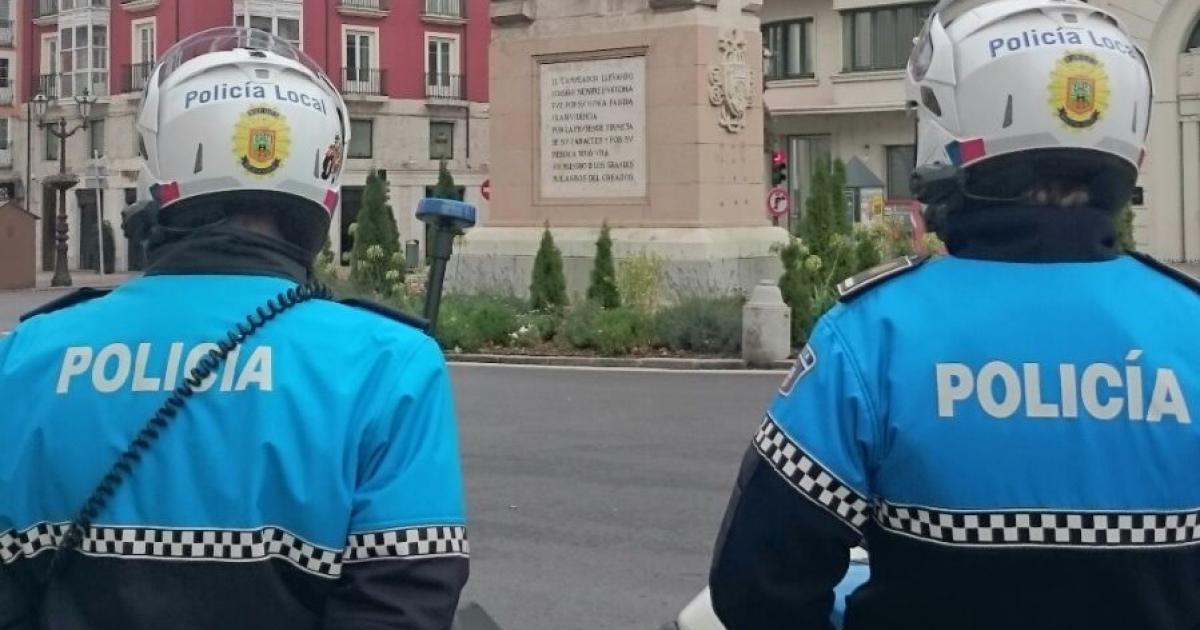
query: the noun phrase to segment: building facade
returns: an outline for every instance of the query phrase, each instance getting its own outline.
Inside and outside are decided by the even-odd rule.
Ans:
[[[100,224],[107,220],[115,229],[117,270],[139,270],[145,262],[139,248],[127,242],[119,230],[120,211],[137,197],[138,150],[134,120],[145,83],[158,57],[181,39],[212,27],[249,24],[296,44],[325,69],[344,95],[351,113],[352,138],[348,148],[341,203],[334,215],[329,237],[335,254],[350,251],[350,226],[355,220],[368,174],[376,171],[386,179],[402,239],[425,242],[424,226],[412,216],[416,204],[436,183],[439,163],[445,159],[464,198],[487,209],[479,192],[488,172],[488,43],[490,28],[487,0],[51,0],[26,0],[33,10],[22,19],[15,55],[27,61],[18,103],[44,93],[52,102],[47,119],[65,115],[69,122],[79,121],[74,98],[86,91],[97,98],[88,128],[67,139],[67,169],[80,177],[80,184],[68,193],[67,210],[70,223],[70,263],[73,268],[98,269],[101,252]],[[10,126],[18,126],[18,176],[12,190],[37,214],[52,218],[57,205],[53,190],[41,182],[59,170],[58,141],[29,118],[29,107],[10,112]],[[42,270],[53,269],[53,220],[41,221],[37,263]],[[0,36],[0,60],[5,54]]]
[[[26,4],[17,0],[0,0],[0,197],[10,199],[15,197],[20,176],[17,167],[15,144],[22,102],[26,97],[19,80],[22,75],[22,52],[23,34],[18,26],[25,15]]]
[[[914,3],[909,0],[765,0],[761,15],[764,45],[770,52],[764,64],[768,146],[786,153],[794,220],[799,216],[815,164],[832,157],[855,163],[859,174],[880,190],[884,208],[906,208],[912,204],[908,181],[915,159],[915,122],[905,103],[904,70],[912,44],[935,2]],[[1141,248],[1166,260],[1200,261],[1200,0],[1091,0],[1117,15],[1147,52],[1157,82],[1150,146],[1135,198],[1135,236]]]

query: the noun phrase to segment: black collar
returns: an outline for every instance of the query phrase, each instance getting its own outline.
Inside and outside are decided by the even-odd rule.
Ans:
[[[306,253],[300,248],[283,241],[224,224],[196,230],[177,240],[153,246],[148,250],[149,264],[145,275],[264,275],[284,278],[303,284],[309,280],[311,261],[306,261]]]
[[[1111,260],[1120,255],[1113,212],[1090,208],[1065,209],[1057,208],[1008,207],[992,207],[961,210],[950,213],[938,231],[950,254],[963,258],[1015,262],[1095,262]]]

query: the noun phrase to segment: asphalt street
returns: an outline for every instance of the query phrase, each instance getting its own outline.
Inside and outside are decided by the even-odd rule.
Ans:
[[[713,541],[742,455],[782,374],[622,371],[455,365],[453,371],[459,411],[468,497],[473,572],[463,601],[479,601],[506,630],[657,630],[704,586]],[[61,292],[0,293],[0,333],[15,326],[18,316]]]
[[[59,290],[50,291],[0,291],[0,333],[15,327],[20,316],[45,303],[64,295],[65,291]]]
[[[472,577],[464,598],[481,602],[506,630],[657,630],[704,586],[712,546],[741,457],[782,374],[713,374],[529,369],[462,365],[454,367],[469,497]]]

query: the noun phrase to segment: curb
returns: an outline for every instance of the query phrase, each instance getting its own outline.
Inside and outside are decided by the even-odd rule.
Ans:
[[[553,367],[574,367],[632,369],[684,370],[689,371],[743,371],[751,369],[743,360],[734,359],[640,358],[590,357],[582,356],[549,356],[449,353],[445,355],[448,362],[455,364],[485,364]],[[775,370],[791,370],[792,361],[782,361],[774,364],[770,369]]]

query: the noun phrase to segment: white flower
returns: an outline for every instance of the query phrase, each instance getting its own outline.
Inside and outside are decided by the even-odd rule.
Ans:
[[[370,245],[365,252],[365,258],[372,260],[378,260],[384,258],[385,254],[383,248],[379,245]]]
[[[392,270],[386,271],[385,279],[392,282],[399,280],[400,274],[398,270]]]
[[[807,270],[811,272],[817,272],[822,268],[823,262],[819,256],[815,255],[811,255],[804,261],[804,265]]]

